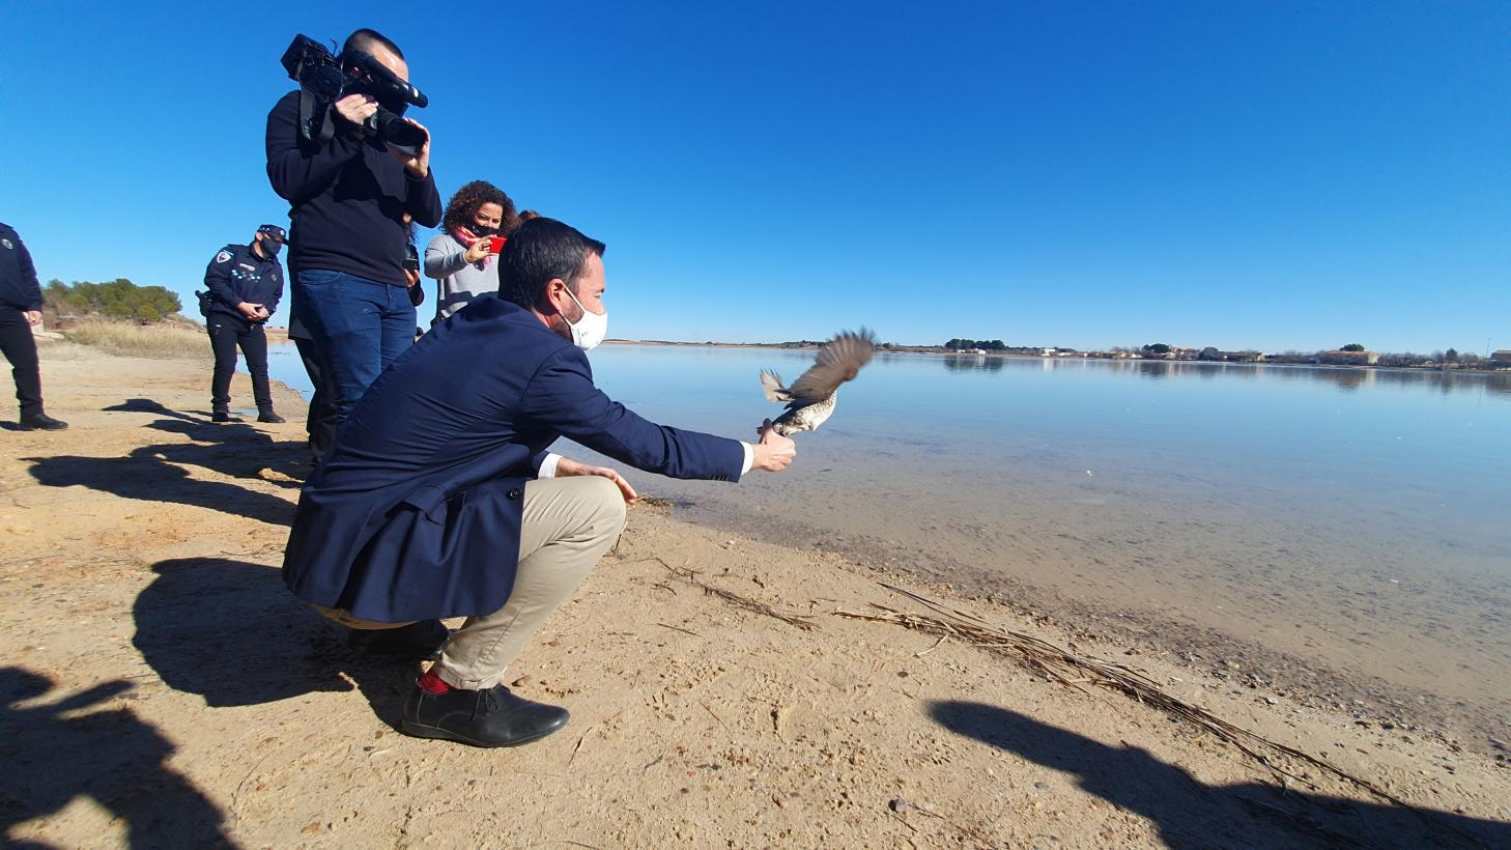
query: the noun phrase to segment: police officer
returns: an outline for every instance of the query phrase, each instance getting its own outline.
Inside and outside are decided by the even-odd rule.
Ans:
[[[15,230],[0,222],[0,351],[11,364],[20,408],[20,430],[60,430],[67,427],[66,423],[48,416],[43,411],[40,375],[36,345],[31,328],[40,323],[43,300],[32,258]]]
[[[267,347],[263,325],[276,309],[283,290],[283,270],[276,257],[287,239],[284,228],[266,223],[258,228],[250,245],[227,244],[213,257],[207,268],[205,282],[208,292],[202,295],[201,303],[215,360],[212,384],[212,408],[214,422],[233,422],[229,409],[229,385],[236,366],[236,350],[239,345],[251,376],[259,423],[281,423],[286,421],[273,410],[267,370]]]

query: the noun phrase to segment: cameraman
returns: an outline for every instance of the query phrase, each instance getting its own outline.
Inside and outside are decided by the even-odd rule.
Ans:
[[[301,133],[301,91],[286,94],[268,115],[266,142],[267,170],[273,189],[291,204],[290,266],[298,271],[293,284],[300,321],[310,333],[323,363],[327,364],[338,426],[385,366],[412,343],[416,320],[404,267],[407,239],[406,212],[419,224],[432,228],[441,221],[441,203],[430,167],[430,135],[416,122],[409,122],[424,132],[425,142],[414,155],[388,148],[369,132],[368,121],[382,107],[401,114],[405,103],[382,103],[358,84],[329,107],[336,132],[326,141],[304,139]],[[342,60],[350,67],[350,57],[365,53],[401,80],[410,78],[403,54],[393,42],[371,29],[358,29],[344,42]]]
[[[212,420],[219,423],[231,422],[229,387],[236,364],[236,350],[239,344],[251,378],[260,423],[282,423],[286,421],[274,411],[269,387],[266,340],[263,325],[276,309],[283,290],[283,272],[277,257],[286,239],[284,228],[265,223],[257,229],[250,245],[227,244],[213,257],[206,270],[204,282],[208,290],[202,305],[214,358],[212,385]]]

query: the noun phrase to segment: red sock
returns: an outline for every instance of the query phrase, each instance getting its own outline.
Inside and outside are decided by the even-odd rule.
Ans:
[[[451,688],[445,681],[440,678],[435,668],[433,667],[423,674],[417,681],[418,686],[427,693],[438,695],[447,693]]]

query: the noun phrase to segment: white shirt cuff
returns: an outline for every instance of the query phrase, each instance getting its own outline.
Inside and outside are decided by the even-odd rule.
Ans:
[[[752,444],[741,441],[744,452],[744,459],[741,474],[742,477],[752,469],[754,461],[754,448]]]
[[[544,459],[537,473],[537,479],[550,479],[556,477],[557,467],[563,456],[553,453],[548,453]]]

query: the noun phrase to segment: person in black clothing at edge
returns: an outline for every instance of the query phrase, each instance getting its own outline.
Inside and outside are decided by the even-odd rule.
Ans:
[[[286,240],[284,228],[265,223],[258,228],[250,244],[228,244],[218,251],[207,266],[204,281],[208,291],[201,301],[215,362],[212,380],[212,417],[215,422],[231,422],[229,387],[236,364],[236,349],[239,344],[251,377],[259,422],[280,423],[286,421],[274,411],[269,387],[266,339],[263,326],[276,309],[283,292],[283,272],[277,256]]]
[[[327,142],[309,141],[300,136],[301,92],[286,94],[268,115],[266,143],[267,171],[273,189],[291,203],[290,265],[297,273],[292,283],[297,321],[313,341],[321,366],[327,367],[323,389],[331,390],[337,428],[384,367],[412,344],[416,323],[404,267],[408,212],[419,225],[434,227],[441,221],[442,207],[430,166],[430,137],[414,156],[388,148],[365,130],[365,122],[380,106],[372,95],[353,92],[336,101],[331,110],[336,132]],[[365,52],[405,81],[410,77],[401,51],[392,41],[370,29],[359,29],[346,39],[342,56]],[[401,112],[404,104],[384,104],[390,111]]]
[[[8,225],[0,224],[0,351],[11,364],[20,408],[20,430],[60,430],[67,427],[66,423],[46,415],[43,409],[39,363],[32,327],[40,322],[43,300],[32,258],[15,230]]]

